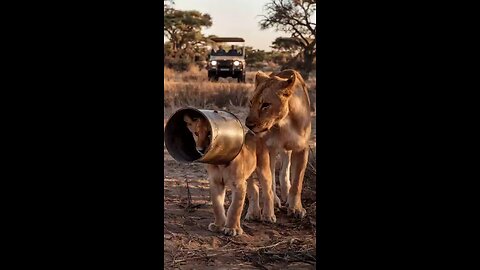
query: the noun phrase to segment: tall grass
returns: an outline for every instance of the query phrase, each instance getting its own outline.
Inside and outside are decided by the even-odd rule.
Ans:
[[[253,88],[252,84],[213,82],[170,82],[166,81],[164,84],[164,105],[168,107],[174,107],[187,105],[197,107],[205,107],[210,104],[213,104],[218,107],[225,107],[229,105],[238,106],[246,106],[248,101],[249,96]]]
[[[236,79],[230,78],[220,78],[220,82],[208,82],[207,70],[200,70],[196,65],[191,65],[186,72],[178,72],[168,68],[164,68],[164,107],[175,108],[185,106],[191,106],[201,108],[210,108],[215,107],[220,108],[234,106],[244,107],[247,106],[249,98],[254,88],[254,79],[256,71],[247,72],[246,83],[237,83]],[[311,76],[311,78],[306,82],[311,102],[311,107],[315,109],[316,99],[316,83],[315,76]]]
[[[213,105],[217,107],[226,107],[230,105],[237,106],[246,106],[248,101],[249,94],[253,89],[253,80],[254,72],[247,73],[247,83],[238,83],[234,78],[220,78],[220,82],[208,82],[207,70],[200,70],[196,65],[191,65],[186,72],[177,72],[164,67],[164,106],[168,107],[191,106],[203,108]]]
[[[207,70],[204,69],[200,70],[198,66],[192,64],[189,66],[187,71],[183,72],[179,72],[165,67],[164,70],[164,81],[168,82],[172,81],[179,82],[208,82],[208,75]],[[255,71],[246,71],[246,83],[254,83],[254,77],[256,73]],[[231,78],[220,78],[218,82],[224,82],[237,83],[237,79]]]

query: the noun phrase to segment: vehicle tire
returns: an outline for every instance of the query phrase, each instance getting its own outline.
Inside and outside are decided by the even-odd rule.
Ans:
[[[217,76],[215,76],[213,80],[214,82],[218,82],[219,81],[219,77]]]

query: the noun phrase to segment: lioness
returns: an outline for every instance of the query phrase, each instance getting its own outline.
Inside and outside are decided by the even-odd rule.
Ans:
[[[253,183],[253,179],[248,180],[248,187],[246,186],[247,180],[254,171],[256,166],[256,137],[251,133],[247,133],[245,137],[245,141],[240,152],[229,164],[223,165],[218,165],[206,164],[214,213],[215,221],[209,224],[208,229],[215,232],[222,232],[227,235],[235,236],[243,233],[240,223],[240,220],[247,190],[251,196],[257,196],[249,198],[249,207],[246,215],[251,219],[259,219],[261,211],[259,206],[258,197],[258,188]],[[196,117],[186,114],[184,120],[189,130],[192,134],[196,144],[197,151],[203,154],[211,142],[211,133],[207,119]],[[226,217],[224,205],[226,186],[229,186],[232,190],[232,202],[229,208]]]
[[[269,76],[261,71],[256,74],[255,81],[255,90],[250,101],[250,111],[245,123],[247,127],[257,134],[259,141],[257,145],[257,172],[260,182],[268,182],[271,189],[275,170],[275,159],[278,152],[282,155],[282,171],[280,179],[282,199],[287,199],[288,213],[300,218],[305,217],[306,211],[302,206],[301,197],[302,188],[308,157],[309,147],[308,143],[311,132],[311,121],[310,102],[305,83],[301,75],[293,70],[285,70],[278,73],[273,73]],[[274,202],[274,197],[268,195],[263,198],[269,202],[264,202],[265,206],[273,208]],[[292,179],[291,188],[288,179],[288,171],[290,158],[291,160]]]

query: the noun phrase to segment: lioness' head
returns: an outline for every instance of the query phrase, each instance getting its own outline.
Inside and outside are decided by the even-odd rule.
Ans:
[[[184,115],[184,120],[189,130],[193,135],[196,144],[196,148],[200,153],[204,154],[210,143],[211,138],[211,134],[208,121],[204,118],[192,117],[188,115]]]
[[[269,76],[260,71],[256,74],[255,81],[255,90],[250,102],[250,110],[245,125],[255,133],[260,133],[268,130],[288,115],[289,111],[288,105],[288,101],[294,91],[295,77],[294,75],[288,78],[281,78],[277,76]]]

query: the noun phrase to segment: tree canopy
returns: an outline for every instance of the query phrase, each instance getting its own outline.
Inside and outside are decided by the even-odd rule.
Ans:
[[[201,34],[202,27],[209,27],[213,24],[209,14],[203,14],[198,11],[187,11],[177,10],[170,8],[164,13],[164,34],[172,44],[174,52],[191,48],[202,41],[206,41],[202,33]]]
[[[273,42],[273,46],[280,48],[288,48],[293,49],[292,45],[301,47],[301,57],[295,57],[302,59],[303,63],[301,71],[306,78],[313,67],[313,63],[316,53],[316,23],[312,22],[311,18],[316,10],[316,0],[272,0],[265,5],[266,14],[261,16],[260,25],[260,29],[267,29],[272,28],[278,31],[281,31],[291,35],[291,40],[282,39],[278,39]]]
[[[298,52],[302,49],[302,45],[300,40],[298,38],[286,37],[278,37],[272,42],[272,46],[270,46],[273,50],[290,54],[292,56],[298,54]]]

